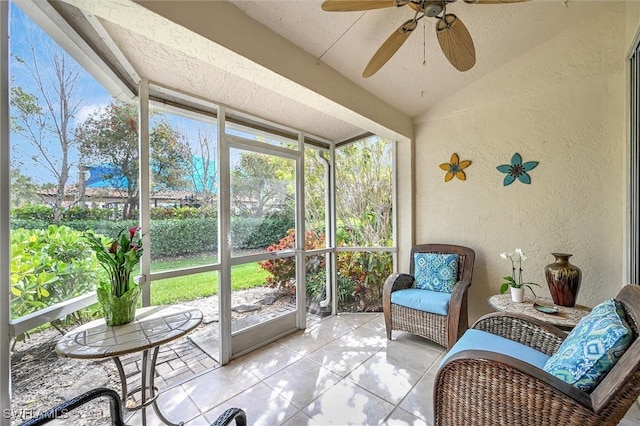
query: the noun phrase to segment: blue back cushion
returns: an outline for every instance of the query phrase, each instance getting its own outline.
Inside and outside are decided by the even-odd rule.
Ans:
[[[544,370],[566,382],[586,392],[591,392],[604,377],[610,371],[633,341],[633,334],[629,327],[624,319],[624,312],[620,304],[613,299],[609,299],[594,308],[590,314],[584,317],[569,334],[558,350],[545,364]]]
[[[458,254],[436,253],[414,253],[414,275],[416,288],[446,293],[450,293],[458,279],[458,268],[459,258]]]

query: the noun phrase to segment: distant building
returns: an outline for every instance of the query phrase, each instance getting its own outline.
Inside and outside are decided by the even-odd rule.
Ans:
[[[127,198],[127,178],[114,167],[106,165],[80,167],[78,183],[66,186],[62,207],[69,207],[74,205],[91,207],[116,208],[123,206]],[[199,207],[197,195],[194,190],[172,189],[163,189],[150,193],[152,207],[179,207],[188,206]],[[37,194],[46,202],[50,204],[56,199],[56,188],[38,190]],[[89,171],[89,178],[85,177]]]

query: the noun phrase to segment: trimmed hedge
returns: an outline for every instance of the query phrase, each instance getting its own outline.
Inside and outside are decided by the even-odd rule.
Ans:
[[[187,256],[216,250],[218,241],[216,220],[212,218],[188,218],[184,219],[152,220],[150,232],[151,240],[151,254],[152,258],[183,256]],[[295,226],[294,220],[281,217],[263,218],[265,219],[243,218],[232,218],[231,224],[233,239],[232,244],[234,249],[251,249],[264,248],[286,236],[289,229]],[[106,221],[86,220],[65,221],[61,224],[78,231],[91,230],[114,239],[123,228],[131,228],[139,223],[134,220]],[[42,220],[11,219],[11,229],[47,229],[51,222]]]
[[[151,239],[151,254],[153,258],[164,257],[171,257],[195,254],[215,250],[217,247],[217,223],[209,219],[195,218],[177,220],[173,219],[169,220],[152,221],[150,233]]]
[[[290,229],[295,228],[295,221],[292,219],[274,216],[274,217],[261,219],[251,218],[232,218],[231,222],[231,226],[233,238],[232,243],[233,248],[238,249],[255,249],[267,247],[285,237]]]

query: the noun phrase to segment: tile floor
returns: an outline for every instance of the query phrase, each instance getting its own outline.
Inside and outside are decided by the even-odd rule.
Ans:
[[[225,366],[207,371],[162,392],[158,399],[164,415],[171,421],[184,421],[186,426],[210,425],[229,406],[245,409],[249,425],[287,426],[302,425],[432,425],[432,386],[439,361],[444,352],[443,348],[425,340],[405,333],[394,333],[394,341],[386,341],[382,314],[347,314],[327,318],[311,325],[307,329],[281,339],[261,349],[239,358]],[[640,425],[640,408],[635,403],[621,424],[622,426]],[[152,410],[147,410],[147,424],[155,426],[161,423]],[[127,422],[132,425],[141,425],[141,412],[136,412]]]

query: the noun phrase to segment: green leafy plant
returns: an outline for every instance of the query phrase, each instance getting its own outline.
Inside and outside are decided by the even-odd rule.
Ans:
[[[306,280],[308,300],[312,303],[316,303],[326,298],[326,269],[321,269],[314,273],[307,275]],[[338,274],[338,291],[337,295],[338,303],[342,305],[354,301],[354,283],[347,277]]]
[[[353,290],[352,295],[357,307],[353,306],[350,308],[360,311],[377,311],[381,310],[382,298],[382,292],[385,280],[392,271],[392,257],[390,253],[378,252],[348,252],[339,253],[338,260],[339,276],[343,276],[353,283]]]
[[[85,237],[89,244],[94,250],[97,258],[101,265],[107,273],[109,279],[109,283],[100,283],[100,285],[109,286],[112,294],[118,298],[128,292],[134,284],[131,279],[131,275],[143,252],[142,241],[139,235],[140,228],[136,226],[129,229],[123,228],[114,240],[105,245],[103,239],[90,232],[85,232]]]
[[[505,293],[510,287],[515,288],[521,288],[526,287],[530,289],[534,296],[536,296],[531,286],[534,285],[540,287],[540,284],[533,282],[522,282],[522,263],[526,258],[523,252],[520,248],[516,248],[514,252],[505,252],[500,254],[501,258],[505,260],[510,260],[512,267],[512,275],[502,277],[505,281],[501,286],[500,290],[501,294]],[[516,268],[518,272],[517,279],[516,281]]]
[[[45,229],[14,229],[11,233],[11,308],[12,318],[16,318],[65,300],[78,296],[92,290],[98,277],[98,263],[94,255],[87,255],[89,247],[80,237],[82,233],[64,226],[51,225]]]
[[[295,291],[295,285],[292,285],[295,274],[295,260],[292,258],[276,258],[260,262],[259,265],[271,275],[267,277],[267,282],[271,287],[286,288]],[[295,229],[290,229],[286,236],[280,239],[279,242],[268,247],[268,252],[277,252],[283,250],[288,250],[295,249]],[[324,247],[325,239],[325,235],[314,231],[307,231],[305,234],[305,250],[311,250]],[[307,273],[311,275],[320,269],[324,269],[324,257],[322,257],[319,262],[307,262]]]

